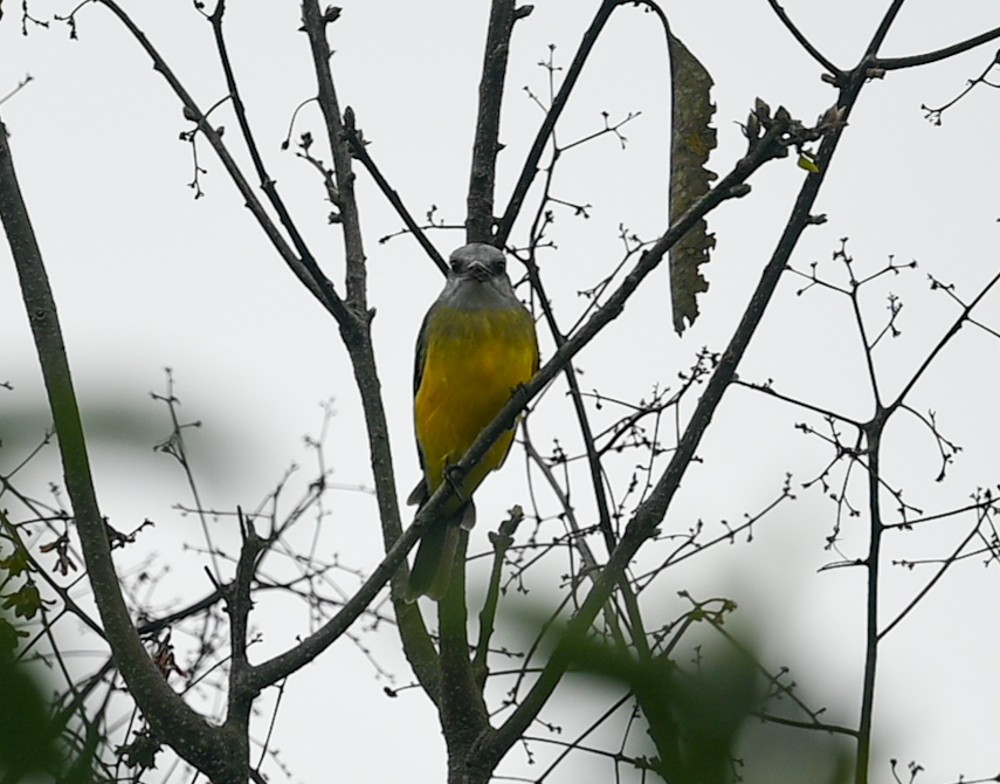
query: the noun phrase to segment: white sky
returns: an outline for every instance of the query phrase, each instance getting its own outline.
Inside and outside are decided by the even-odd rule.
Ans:
[[[279,262],[205,143],[199,143],[206,198],[192,199],[190,148],[176,139],[188,126],[164,81],[112,16],[95,4],[78,13],[79,42],[59,26],[20,36],[18,7],[8,2],[0,29],[0,94],[29,72],[35,81],[0,108],[56,296],[86,423],[94,433],[110,409],[133,421],[129,447],[97,440],[94,468],[104,511],[120,529],[150,517],[159,523],[145,545],[167,556],[178,579],[162,599],[206,592],[201,557],[178,546],[201,541],[197,524],[170,509],[188,498],[180,472],[148,447],[167,434],[167,422],[147,393],[164,391],[163,366],[174,367],[183,414],[206,424],[189,442],[211,507],[255,506],[292,461],[309,461],[300,437],[318,428],[321,400],[337,400],[327,457],[339,483],[371,485],[356,391],[334,323]],[[943,104],[984,68],[996,47],[988,45],[943,64],[892,74],[864,90],[817,206],[830,220],[806,233],[792,263],[840,273],[828,259],[845,235],[861,275],[881,268],[889,254],[919,269],[872,287],[866,306],[877,324],[886,292],[902,295],[901,338],[875,352],[890,399],[958,312],[925,284],[928,271],[971,298],[996,271],[1000,168],[995,141],[1000,95],[980,87],[932,127],[919,106]],[[487,2],[346,2],[343,17],[330,29],[340,104],[353,106],[376,161],[417,217],[434,204],[447,223],[462,222]],[[592,205],[588,221],[561,210],[544,272],[562,325],[570,325],[585,303],[575,293],[598,282],[619,258],[618,223],[651,240],[665,228],[669,98],[664,45],[653,16],[625,7],[615,14],[557,131],[563,143],[637,110],[624,153],[610,136],[566,154],[554,195]],[[805,696],[845,724],[855,721],[863,657],[863,576],[860,570],[816,571],[833,556],[822,549],[834,506],[813,489],[759,524],[753,544],[725,548],[665,575],[651,616],[663,622],[682,608],[675,591],[737,595],[768,666],[791,665]],[[927,783],[995,775],[999,690],[992,665],[999,636],[994,601],[997,571],[975,558],[957,565],[881,649],[875,781],[889,781],[888,757],[921,762]],[[781,230],[804,173],[789,159],[761,171],[748,198],[724,205],[710,220],[718,240],[699,323],[680,341],[670,328],[666,271],[656,272],[619,320],[581,357],[582,387],[627,400],[648,394],[654,383],[672,385],[702,344],[721,351]],[[391,702],[359,649],[343,640],[290,683],[274,737],[294,781],[318,781],[335,765],[340,780],[443,780],[445,752],[430,703],[415,689]],[[758,96],[810,123],[836,96],[761,0],[680,2],[667,9],[674,28],[714,78],[719,146],[709,165],[724,175],[745,147],[738,126]],[[969,328],[955,340],[909,401],[918,411],[936,410],[943,432],[965,448],[946,483],[937,485],[936,445],[926,432],[901,416],[886,445],[885,476],[906,486],[906,500],[930,513],[963,504],[977,486],[996,485],[1000,428],[995,412],[1000,343]],[[226,21],[231,52],[259,144],[303,232],[333,280],[343,278],[340,233],[327,225],[321,184],[307,165],[279,149],[293,109],[316,89],[296,4],[231,4]],[[734,387],[714,422],[663,529],[685,531],[698,517],[711,527],[759,510],[779,492],[786,470],[800,483],[820,473],[829,453],[792,426],[823,421]],[[408,237],[377,243],[401,224],[362,170],[358,183],[377,350],[400,492],[405,496],[418,474],[410,424],[412,345],[421,316],[440,288],[440,276]],[[859,350],[844,303],[820,290],[796,298],[800,282],[788,277],[739,374],[863,419],[870,411]],[[541,0],[515,30],[503,123],[497,202],[502,208],[541,115],[520,87],[546,96],[545,72],[536,65],[555,42],[557,61],[566,67],[596,2]],[[0,391],[0,470],[7,470],[45,426],[39,375],[6,244],[0,254],[0,378],[15,388]],[[187,3],[130,4],[136,19],[204,108],[225,94],[209,26]],[[892,57],[935,49],[1000,24],[996,7],[977,1],[908,0],[883,53]],[[888,3],[787,0],[786,10],[837,65],[852,66]],[[933,566],[908,572],[887,565],[892,558],[944,557],[964,535],[972,518],[959,518],[916,533],[886,536],[884,617],[892,617],[931,576]],[[327,522],[330,546],[363,571],[375,565],[380,539],[370,496],[344,492]],[[485,532],[511,503],[527,503],[522,459],[515,453],[503,474],[483,486],[474,549],[487,547]],[[559,386],[549,391],[532,422],[533,438],[545,452],[554,436],[573,446],[569,407]],[[278,651],[305,630],[305,614],[260,614],[264,651]],[[393,631],[365,639],[399,686],[411,680]],[[606,762],[584,757],[550,780],[610,780]],[[842,532],[844,553],[861,557],[867,544],[865,523],[853,519]],[[40,459],[22,478],[40,494],[58,470]],[[240,149],[231,110],[223,105],[214,116],[232,149]],[[992,295],[978,316],[1000,329],[1000,295]],[[460,231],[431,235],[444,253],[463,242]],[[538,776],[515,750],[505,772]],[[296,129],[319,131],[315,108],[306,108]],[[552,591],[539,571],[531,585],[536,598]],[[569,727],[584,695],[567,696]],[[38,3],[36,17],[72,7]],[[512,239],[525,238],[530,203]]]

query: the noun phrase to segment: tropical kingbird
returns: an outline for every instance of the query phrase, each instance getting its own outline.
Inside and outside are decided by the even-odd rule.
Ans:
[[[414,380],[414,424],[423,477],[406,502],[423,505],[444,481],[452,482],[448,468],[459,461],[482,430],[493,420],[518,386],[527,382],[538,368],[539,356],[533,317],[516,296],[506,272],[503,252],[491,245],[473,242],[452,252],[446,286],[426,315],[417,341]],[[475,523],[476,515],[472,494],[489,472],[502,466],[515,435],[513,428],[503,433],[477,465],[453,487],[455,493],[437,518],[430,521],[421,536],[406,595],[411,601],[424,594],[439,600],[447,591],[461,527],[469,531]]]

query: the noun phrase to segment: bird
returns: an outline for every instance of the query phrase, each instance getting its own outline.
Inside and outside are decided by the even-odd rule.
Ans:
[[[539,367],[539,351],[533,316],[517,297],[506,271],[505,253],[491,244],[476,242],[460,247],[450,255],[446,285],[423,319],[416,346],[414,374],[414,427],[423,476],[406,501],[421,508],[444,481],[451,483],[455,492],[437,517],[427,522],[419,543],[405,596],[411,602],[424,595],[439,601],[448,589],[461,529],[469,530],[475,525],[476,511],[472,495],[489,473],[501,467],[513,443],[514,429],[505,430],[485,455],[460,481],[454,484],[450,470],[521,385],[527,383]]]

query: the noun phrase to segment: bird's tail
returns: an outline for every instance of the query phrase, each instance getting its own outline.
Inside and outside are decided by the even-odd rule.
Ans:
[[[429,527],[422,535],[410,574],[406,592],[406,600],[412,602],[422,595],[426,595],[436,600],[440,600],[446,592],[449,585],[461,528],[447,520]]]

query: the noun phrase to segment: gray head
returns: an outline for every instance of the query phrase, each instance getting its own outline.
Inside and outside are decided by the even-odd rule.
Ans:
[[[503,252],[494,246],[484,243],[471,243],[455,250],[449,257],[449,270],[445,289],[438,301],[444,304],[471,309],[497,307],[517,301],[506,273],[506,261]]]
[[[449,278],[471,278],[483,282],[494,276],[505,275],[506,263],[503,252],[494,246],[484,243],[471,243],[454,250],[449,258]]]

